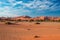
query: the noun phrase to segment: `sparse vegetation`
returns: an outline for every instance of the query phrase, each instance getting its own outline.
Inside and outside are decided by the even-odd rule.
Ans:
[[[40,38],[40,36],[35,35],[34,38]]]
[[[34,22],[34,20],[32,19],[28,22]]]
[[[21,18],[19,17],[19,19],[17,19],[18,17],[15,19],[15,17],[12,18],[12,17],[8,17],[6,18],[6,17],[0,17],[0,22],[5,22],[5,21],[18,21],[18,22],[60,22],[60,18],[58,17],[55,18],[54,16],[52,20],[52,17],[42,17],[42,19],[40,19],[40,17],[35,17],[35,18],[29,17],[29,16],[22,16]],[[25,19],[25,18],[28,18],[28,19]],[[21,18],[23,18],[22,20]],[[17,20],[16,19],[17,19]],[[58,20],[57,20],[58,19]]]
[[[41,22],[41,20],[36,20],[37,22]]]
[[[60,20],[57,21],[60,22]]]
[[[43,22],[45,20],[40,20],[40,22]]]
[[[19,19],[17,21],[21,22],[23,20]]]
[[[30,30],[32,29],[28,29],[26,30]]]
[[[12,24],[16,24],[12,22],[6,22],[5,24],[11,25]]]
[[[26,22],[28,22],[28,20],[23,20]]]
[[[37,24],[41,24],[38,22],[34,23]]]

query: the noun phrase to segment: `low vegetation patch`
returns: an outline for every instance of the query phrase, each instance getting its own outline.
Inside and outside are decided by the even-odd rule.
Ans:
[[[41,24],[38,22],[34,23],[37,24]]]
[[[40,38],[40,36],[35,35],[34,38]]]
[[[30,22],[34,22],[34,20],[32,19],[30,20],[28,21]]]
[[[16,24],[12,22],[6,22],[5,24],[11,25],[12,24]]]
[[[28,29],[26,30],[30,30],[32,29]]]

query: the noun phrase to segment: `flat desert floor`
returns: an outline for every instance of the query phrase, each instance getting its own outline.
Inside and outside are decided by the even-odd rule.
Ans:
[[[8,25],[1,22],[0,23],[0,40],[60,40],[60,23],[58,22],[40,22],[40,24],[35,24],[35,22],[19,22],[18,24],[14,25]]]

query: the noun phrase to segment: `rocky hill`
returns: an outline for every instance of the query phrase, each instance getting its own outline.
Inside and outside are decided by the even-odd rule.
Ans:
[[[29,20],[27,21],[31,20],[35,20],[33,21],[38,20],[44,20],[42,21],[47,20],[52,20],[56,21],[60,20],[60,17],[51,17],[45,16],[33,17],[33,18],[29,16],[21,16],[17,17],[12,17],[12,18],[0,17],[0,20],[17,20],[15,21],[20,20]]]

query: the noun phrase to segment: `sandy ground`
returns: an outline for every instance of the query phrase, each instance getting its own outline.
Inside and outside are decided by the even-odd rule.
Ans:
[[[60,23],[58,22],[39,22],[42,24],[35,24],[35,22],[19,22],[18,24],[14,25],[8,25],[0,22],[0,40],[60,40]],[[39,36],[40,37],[35,37],[35,36]]]

